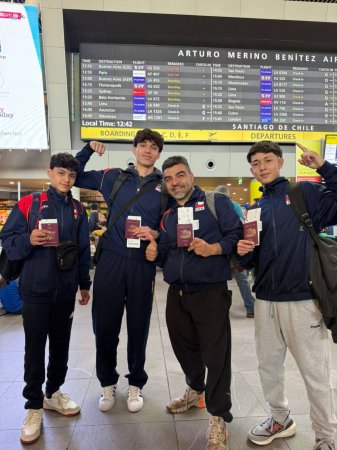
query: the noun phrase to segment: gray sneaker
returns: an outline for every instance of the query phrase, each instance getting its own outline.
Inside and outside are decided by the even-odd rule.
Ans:
[[[196,391],[188,387],[187,388],[183,396],[172,400],[166,405],[167,410],[171,413],[178,414],[176,413],[181,413],[186,411],[192,407],[205,408],[205,396],[204,392],[200,394]]]
[[[288,415],[286,419],[283,423],[278,423],[273,417],[269,417],[266,421],[259,425],[253,428],[248,434],[248,439],[254,443],[258,445],[267,445],[271,443],[274,439],[279,438],[283,438],[293,436],[296,432],[296,425],[294,421]]]
[[[228,434],[225,423],[222,417],[211,416],[206,436],[207,442],[206,450],[229,450],[228,438]]]

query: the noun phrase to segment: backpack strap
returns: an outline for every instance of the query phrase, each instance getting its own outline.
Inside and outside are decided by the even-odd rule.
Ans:
[[[39,192],[35,192],[31,194],[31,200],[32,202],[29,209],[28,214],[28,231],[31,231],[37,228],[39,219],[40,213],[42,209],[42,202],[48,198],[43,199],[43,195]]]
[[[205,190],[205,196],[206,202],[208,207],[212,213],[215,219],[218,221],[218,217],[215,206],[215,192],[213,191]]]
[[[298,218],[300,222],[306,226],[309,231],[313,241],[317,241],[318,237],[314,229],[310,216],[308,212],[304,201],[303,194],[301,188],[301,183],[298,182],[290,184],[289,193],[289,197],[291,206],[295,214]]]
[[[116,195],[124,182],[128,177],[130,174],[130,172],[124,171],[120,171],[120,172],[113,185],[111,193],[109,199],[109,210],[111,206]]]
[[[170,197],[167,193],[163,192],[161,192],[161,205],[160,216],[162,217],[164,214],[166,212]]]

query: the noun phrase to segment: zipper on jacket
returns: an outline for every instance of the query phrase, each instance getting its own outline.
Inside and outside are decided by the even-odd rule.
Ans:
[[[271,193],[270,192],[271,200],[272,219],[273,232],[274,236],[274,243],[275,259],[277,256],[277,247],[276,228],[274,212],[273,198],[273,194]],[[275,264],[273,265],[272,274],[272,281],[273,289],[276,290],[275,279]]]
[[[181,248],[182,257],[181,260],[180,271],[181,281],[183,285],[184,283],[183,275],[183,271],[184,255],[184,248]]]

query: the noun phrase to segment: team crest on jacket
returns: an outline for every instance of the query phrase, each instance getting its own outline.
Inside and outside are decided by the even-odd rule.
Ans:
[[[196,203],[195,206],[195,211],[198,212],[196,211],[201,211],[205,209],[205,203],[204,201],[200,201]]]
[[[160,183],[158,184],[157,185],[155,188],[156,191],[161,192],[161,184]]]

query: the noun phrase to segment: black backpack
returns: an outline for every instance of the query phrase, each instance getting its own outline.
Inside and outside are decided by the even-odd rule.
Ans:
[[[301,189],[301,183],[295,183],[290,185],[289,196],[292,208],[302,224],[309,230],[312,240],[313,245],[310,262],[310,282],[314,297],[317,301],[321,311],[326,326],[331,330],[333,341],[337,344],[337,241],[330,238],[317,235],[306,207]]]
[[[20,276],[25,260],[12,260],[8,259],[7,255],[3,247],[0,254],[0,273],[3,278],[8,281],[12,281],[16,279]],[[34,219],[38,217],[38,213],[40,208],[41,198],[40,193],[32,193],[32,202],[27,224],[27,232],[34,228],[35,224],[32,226]],[[40,201],[34,201],[37,197]]]

